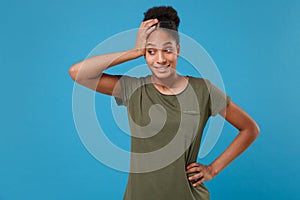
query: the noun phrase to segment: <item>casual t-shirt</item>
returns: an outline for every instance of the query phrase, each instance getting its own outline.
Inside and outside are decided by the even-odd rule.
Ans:
[[[188,179],[191,174],[186,174],[186,167],[191,163],[196,162],[204,127],[209,117],[218,114],[229,102],[230,98],[206,79],[189,76],[187,87],[181,93],[174,95],[169,95],[163,94],[157,90],[151,81],[151,75],[139,78],[127,76],[120,77],[121,93],[121,97],[116,99],[117,104],[126,106],[129,120],[131,135],[131,151],[130,170],[124,200],[164,200],[168,199],[177,200],[209,200],[209,193],[204,184],[194,187]]]

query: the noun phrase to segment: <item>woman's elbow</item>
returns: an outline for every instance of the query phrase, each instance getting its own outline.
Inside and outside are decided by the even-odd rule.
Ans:
[[[251,128],[249,128],[251,133],[252,133],[253,137],[256,138],[258,137],[260,133],[260,129],[258,125],[254,122],[253,123],[251,126]]]
[[[69,68],[69,74],[72,79],[77,82],[79,81],[80,77],[78,77],[79,64],[77,63],[73,65]]]

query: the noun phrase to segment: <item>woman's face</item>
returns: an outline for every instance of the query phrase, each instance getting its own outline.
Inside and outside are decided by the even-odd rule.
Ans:
[[[169,77],[175,73],[176,73],[176,70],[177,58],[179,55],[179,45],[176,45],[176,42],[174,38],[167,32],[162,29],[158,29],[154,31],[149,35],[149,36],[146,43],[146,51],[145,58],[148,65],[153,75],[157,78],[161,78],[161,79]]]

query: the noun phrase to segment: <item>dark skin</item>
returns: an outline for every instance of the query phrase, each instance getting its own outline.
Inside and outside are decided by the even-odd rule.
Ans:
[[[205,165],[197,163],[192,163],[187,166],[186,173],[194,173],[192,172],[198,173],[188,179],[191,181],[199,180],[192,185],[197,186],[205,181],[209,181],[213,178],[221,171],[231,162],[250,146],[251,143],[255,140],[259,133],[259,129],[254,120],[244,111],[241,108],[231,101],[226,108],[226,114],[224,110],[219,113],[228,122],[238,129],[239,133],[226,150],[216,159],[209,165]]]
[[[136,45],[131,49],[126,51],[101,55],[89,58],[85,60],[75,64],[70,68],[69,72],[72,79],[82,85],[101,93],[113,96],[120,97],[121,92],[121,88],[118,77],[113,75],[103,73],[104,69],[144,56],[146,61],[152,72],[152,79],[156,87],[161,93],[170,94],[176,94],[186,87],[187,81],[185,77],[181,76],[176,73],[176,62],[180,51],[180,47],[170,35],[163,31],[154,31],[155,25],[159,22],[156,18],[141,23],[136,39]],[[259,129],[256,123],[246,112],[233,102],[231,100],[223,111],[219,113],[222,117],[239,131],[239,133],[232,142],[221,155],[216,158],[213,162],[208,165],[204,165],[199,163],[190,163],[186,168],[186,174],[194,173],[196,174],[188,178],[193,183],[193,187],[201,184],[205,181],[209,181],[222,171],[230,163],[249,147],[251,143],[255,140],[259,133]],[[167,47],[173,51],[165,50],[163,44],[171,44]],[[166,69],[157,69],[158,66],[167,66]],[[150,45],[153,50],[146,52],[146,45],[148,49]]]

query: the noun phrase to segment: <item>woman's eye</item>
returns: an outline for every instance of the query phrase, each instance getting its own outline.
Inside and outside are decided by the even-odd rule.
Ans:
[[[170,53],[174,51],[170,48],[166,49],[165,48],[165,52]]]
[[[148,50],[148,52],[151,56],[152,55],[155,53],[154,50]]]

